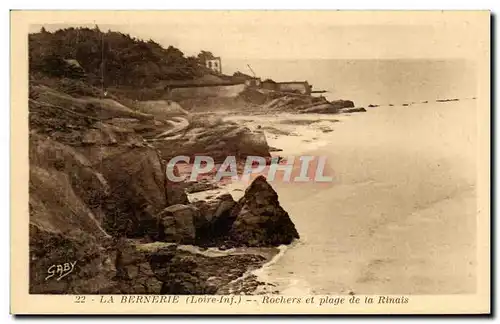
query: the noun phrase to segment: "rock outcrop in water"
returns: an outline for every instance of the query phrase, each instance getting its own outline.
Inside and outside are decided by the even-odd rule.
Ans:
[[[329,101],[324,97],[303,96],[285,95],[281,94],[276,98],[271,100],[262,106],[268,111],[279,111],[303,113],[333,114],[338,113],[340,109],[354,107],[354,103],[349,100],[339,100]]]
[[[263,178],[253,183],[244,198],[237,203],[229,196],[220,196],[212,200],[190,204],[183,188],[167,181],[161,148],[144,139],[156,135],[167,125],[166,121],[151,114],[135,111],[111,99],[74,97],[41,85],[32,85],[30,89],[30,145],[29,149],[30,177],[29,189],[30,235],[30,293],[67,294],[110,294],[213,293],[251,268],[261,266],[267,259],[257,254],[249,254],[208,256],[183,250],[174,243],[214,246],[243,246],[247,245],[264,246],[286,244],[298,235],[288,216],[279,205],[276,194]],[[221,125],[204,144],[220,141],[219,131],[232,126]],[[237,147],[226,144],[220,154],[227,154]],[[235,131],[232,139],[252,140]],[[60,269],[56,266],[70,270],[52,273],[49,269]]]

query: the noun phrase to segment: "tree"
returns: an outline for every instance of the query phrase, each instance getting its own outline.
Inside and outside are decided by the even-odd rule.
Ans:
[[[152,40],[145,41],[131,37],[130,35],[111,31],[103,33],[96,24],[95,28],[69,28],[58,30],[53,33],[44,33],[43,30],[29,35],[29,49],[30,71],[53,75],[50,70],[64,63],[60,61],[76,59],[85,71],[87,80],[91,84],[98,86],[104,85],[140,87],[149,86],[154,87],[160,85],[163,80],[189,80],[207,73],[206,68],[198,63],[198,59],[194,57],[186,57],[182,51],[172,46],[164,47]],[[212,53],[203,51],[199,54],[208,57],[213,57]]]
[[[200,62],[200,63],[205,64],[206,60],[210,60],[215,58],[215,56],[210,51],[206,51],[202,50],[197,56],[197,57]]]

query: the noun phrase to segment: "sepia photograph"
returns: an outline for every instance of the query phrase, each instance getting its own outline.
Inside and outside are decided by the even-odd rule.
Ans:
[[[239,313],[237,306],[285,307],[325,313],[336,312],[347,306],[350,313],[364,313],[362,306],[394,311],[412,305],[412,297],[452,295],[479,298],[471,312],[489,313],[489,206],[490,92],[489,61],[490,13],[486,11],[451,12],[371,11],[348,12],[266,11],[42,12],[12,11],[13,63],[19,94],[12,106],[18,137],[12,136],[12,148],[21,154],[13,166],[24,175],[12,185],[20,187],[12,217],[13,258],[19,258],[12,294],[32,298],[67,296],[67,304],[102,307],[107,304],[135,307],[183,304],[193,314],[204,311],[195,307],[225,307],[221,313]],[[414,302],[413,313],[428,313]],[[51,308],[66,311],[54,298]],[[458,312],[467,312],[467,305],[456,305]],[[170,313],[165,306],[157,312]]]

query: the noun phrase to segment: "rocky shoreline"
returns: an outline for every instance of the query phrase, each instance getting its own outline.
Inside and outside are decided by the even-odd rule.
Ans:
[[[276,293],[272,283],[263,283],[251,272],[262,267],[278,255],[280,246],[289,244],[300,237],[289,215],[280,205],[277,194],[264,177],[259,176],[249,185],[230,186],[224,181],[215,181],[210,173],[194,182],[171,182],[166,175],[166,160],[178,155],[193,157],[202,154],[212,157],[218,166],[227,156],[236,156],[239,162],[252,155],[268,158],[305,150],[326,143],[335,123],[351,113],[367,111],[348,100],[327,101],[324,97],[301,96],[248,91],[234,103],[244,101],[254,107],[249,112],[246,106],[231,106],[231,111],[189,111],[176,102],[167,100],[136,102],[129,107],[112,95],[105,97],[89,96],[89,91],[69,92],[65,90],[72,81],[64,78],[64,88],[57,87],[59,81],[31,80],[29,98],[29,144],[30,180],[29,188],[30,236],[30,294],[237,294]],[[175,173],[187,172],[179,166]],[[68,263],[73,265],[68,273]]]
[[[237,202],[228,193],[190,203],[186,192],[204,191],[217,185],[197,183],[187,185],[170,182],[166,177],[165,155],[183,154],[168,146],[177,140],[155,141],[160,133],[162,140],[170,137],[164,131],[178,127],[168,122],[180,115],[190,119],[189,129],[198,136],[178,130],[172,133],[184,135],[184,150],[191,141],[197,145],[214,144],[219,146],[205,148],[217,158],[236,153],[242,158],[264,148],[264,153],[269,154],[267,143],[260,132],[254,137],[248,128],[218,120],[200,123],[177,107],[172,108],[173,117],[168,116],[171,104],[162,107],[162,113],[133,110],[110,98],[76,97],[33,81],[30,88],[30,293],[41,294],[211,294],[236,291],[247,292],[257,285],[255,280],[234,281],[253,269],[257,269],[270,260],[275,253],[230,252],[237,248],[260,248],[277,250],[277,246],[290,243],[300,237],[290,218],[280,205],[276,193],[263,177],[256,178]],[[209,250],[216,248],[230,251],[223,255],[214,255],[186,250],[185,246],[198,246]],[[220,133],[237,145],[220,144]],[[70,273],[64,273],[66,263],[76,263]],[[197,146],[187,150],[197,153]]]

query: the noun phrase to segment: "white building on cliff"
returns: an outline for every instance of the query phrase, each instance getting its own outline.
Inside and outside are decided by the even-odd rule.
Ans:
[[[218,73],[222,73],[221,64],[221,58],[219,57],[215,57],[211,59],[206,59],[205,62],[206,67]]]

